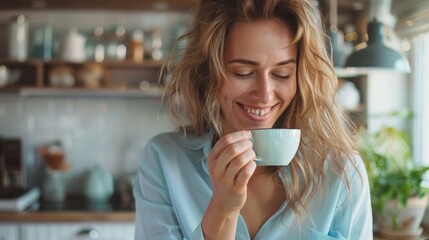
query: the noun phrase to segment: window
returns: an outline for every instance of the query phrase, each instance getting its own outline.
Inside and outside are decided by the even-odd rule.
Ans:
[[[426,33],[420,33],[413,37],[411,50],[413,87],[413,105],[415,115],[414,119],[413,142],[415,159],[419,164],[429,165],[429,87],[429,31]]]
[[[413,120],[413,153],[415,161],[419,164],[425,165],[429,165],[429,76],[429,1],[412,0],[408,1],[394,0],[396,11],[395,15],[399,17],[396,26],[397,32],[405,41],[405,48],[409,48],[409,58],[411,63],[412,71],[410,78],[412,86],[412,97],[414,117]]]

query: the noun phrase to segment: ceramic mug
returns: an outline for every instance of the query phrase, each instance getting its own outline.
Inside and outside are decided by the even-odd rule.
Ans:
[[[256,158],[255,160],[258,166],[284,166],[288,165],[295,155],[299,146],[300,140],[301,131],[298,129],[251,129],[252,136],[253,148],[256,154]]]

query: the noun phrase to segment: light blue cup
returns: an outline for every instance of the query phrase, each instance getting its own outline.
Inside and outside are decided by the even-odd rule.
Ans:
[[[300,129],[251,129],[252,136],[253,148],[256,154],[256,158],[255,160],[258,166],[284,166],[288,165],[295,155],[299,146],[301,133]]]

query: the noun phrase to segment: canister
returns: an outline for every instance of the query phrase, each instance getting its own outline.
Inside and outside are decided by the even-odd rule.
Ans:
[[[22,61],[27,59],[28,55],[28,24],[26,18],[23,14],[17,16],[12,18],[9,25],[9,58],[17,60]]]
[[[50,60],[52,59],[53,51],[53,29],[51,25],[49,24],[42,24],[44,25],[37,26],[34,31],[33,42],[33,56],[36,58],[46,60]]]

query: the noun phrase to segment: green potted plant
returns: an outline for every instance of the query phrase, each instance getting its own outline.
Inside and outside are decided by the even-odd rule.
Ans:
[[[420,225],[427,205],[429,189],[423,183],[423,175],[429,170],[429,166],[419,166],[412,160],[412,153],[406,132],[394,127],[386,126],[375,132],[361,131],[359,145],[359,151],[364,161],[368,174],[370,185],[373,210],[376,227],[378,232],[382,235],[388,237],[415,237],[420,235],[422,231]]]

